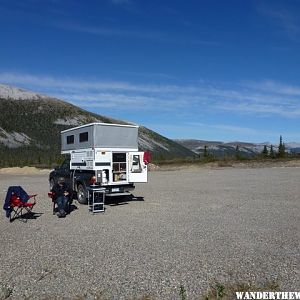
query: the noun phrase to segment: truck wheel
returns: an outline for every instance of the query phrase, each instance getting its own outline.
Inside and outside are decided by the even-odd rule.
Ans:
[[[86,204],[87,202],[87,195],[86,190],[82,184],[79,184],[77,188],[77,199],[80,204]]]
[[[49,183],[50,187],[50,192],[52,189],[55,184],[54,180],[55,179],[51,178]]]

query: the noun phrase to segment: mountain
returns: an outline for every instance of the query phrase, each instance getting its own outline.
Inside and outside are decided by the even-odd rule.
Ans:
[[[174,141],[189,149],[197,154],[203,155],[206,147],[206,151],[210,154],[217,157],[231,156],[235,156],[238,152],[240,156],[247,158],[253,157],[261,154],[266,144],[268,150],[270,150],[271,145],[269,142],[261,143],[248,143],[236,141],[232,142],[211,141],[188,139],[178,139]],[[286,151],[290,153],[300,153],[300,143],[292,142],[288,143],[285,143]],[[278,145],[273,145],[274,152],[278,150]]]
[[[105,116],[92,113],[58,99],[6,85],[0,84],[0,166],[21,164],[24,160],[31,164],[35,162],[42,163],[46,159],[49,164],[58,160],[60,156],[60,131],[73,127],[93,122],[128,124],[130,123]],[[154,157],[163,157],[192,156],[193,152],[181,145],[141,125],[139,131],[139,149],[142,151],[147,150],[151,152]]]

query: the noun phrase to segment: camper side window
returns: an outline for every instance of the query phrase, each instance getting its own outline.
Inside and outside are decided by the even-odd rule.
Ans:
[[[88,141],[88,132],[82,132],[84,133],[80,133],[79,136],[79,142],[84,142]]]
[[[71,136],[67,136],[67,144],[74,144],[74,135],[69,135]]]
[[[138,155],[133,155],[132,158],[131,172],[134,173],[138,173],[142,172],[142,169],[140,160],[140,156]]]

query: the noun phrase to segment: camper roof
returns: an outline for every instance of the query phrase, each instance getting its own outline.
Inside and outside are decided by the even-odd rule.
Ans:
[[[139,126],[133,125],[112,124],[102,123],[91,123],[73,128],[68,129],[61,132],[61,152],[76,150],[80,149],[97,148],[125,149],[129,149],[133,151],[137,151],[138,147],[138,132]]]
[[[110,126],[126,127],[137,128],[140,126],[136,125],[128,125],[118,124],[106,123],[96,122],[92,122],[94,123],[90,123],[75,127],[71,128],[61,131],[61,133],[67,132],[72,130],[82,128],[93,125]]]

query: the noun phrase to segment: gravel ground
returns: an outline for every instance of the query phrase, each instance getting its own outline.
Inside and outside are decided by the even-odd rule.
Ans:
[[[92,299],[94,294],[104,299],[135,299],[148,295],[153,299],[181,299],[179,294],[180,286],[184,286],[189,299],[199,299],[215,281],[224,284],[241,282],[259,284],[274,281],[279,284],[281,291],[300,291],[300,249],[299,244],[300,214],[300,168],[218,169],[214,170],[200,169],[150,172],[148,184],[138,184],[134,194],[138,198],[123,203],[106,205],[106,212],[92,215],[85,206],[74,202],[77,208],[63,220],[52,215],[52,205],[48,195],[47,173],[23,175],[0,174],[0,197],[4,200],[8,185],[22,185],[28,193],[38,193],[38,202],[34,209],[39,216],[24,223],[19,220],[10,223],[3,215],[0,219],[0,282],[2,286],[13,290],[9,299]]]

